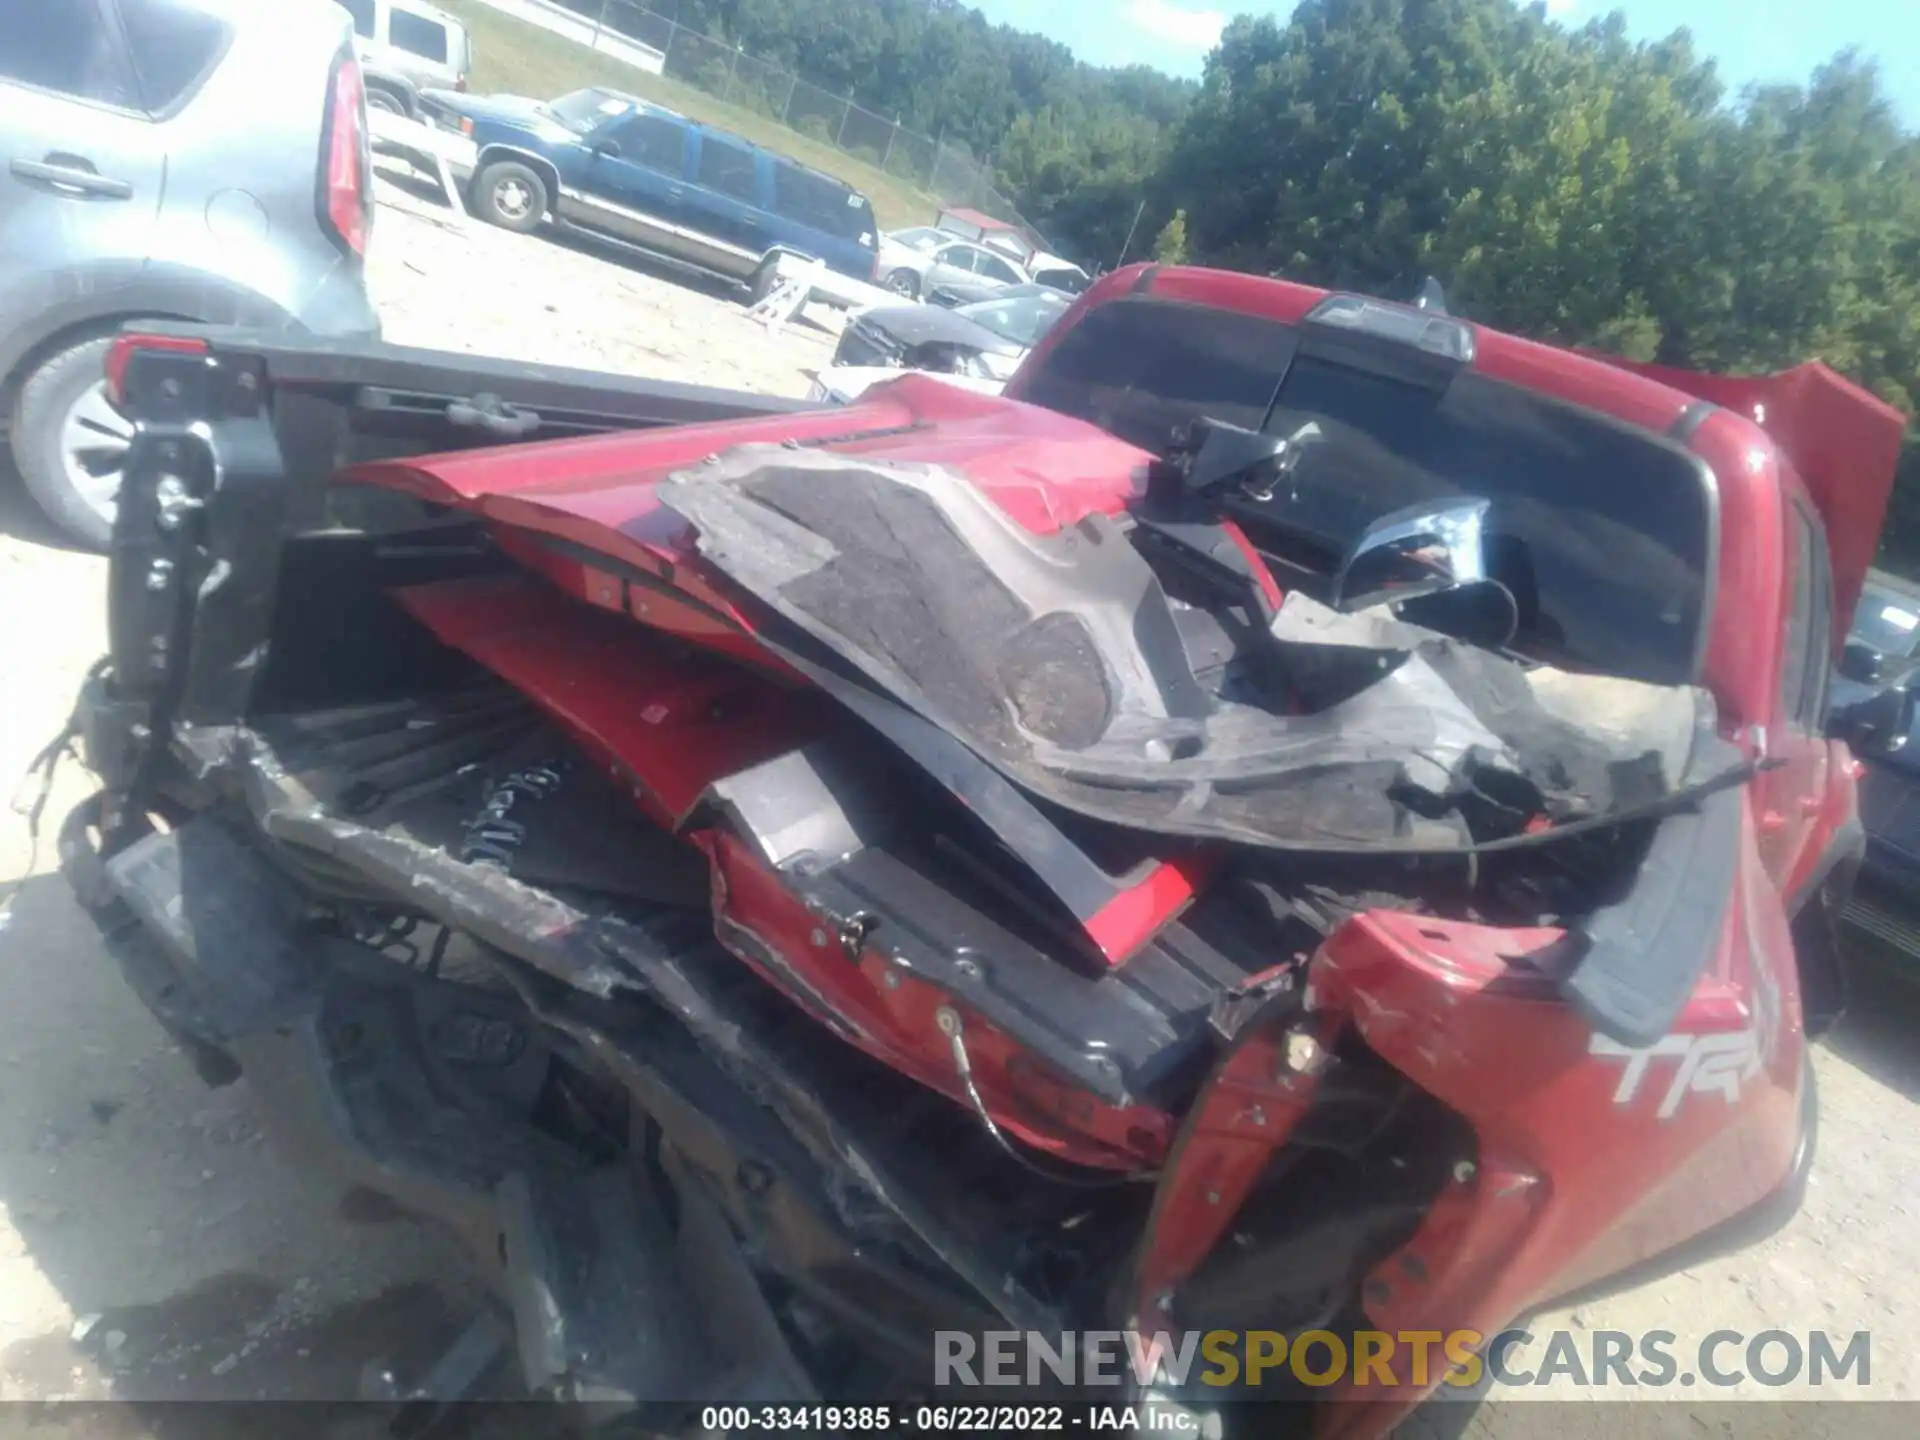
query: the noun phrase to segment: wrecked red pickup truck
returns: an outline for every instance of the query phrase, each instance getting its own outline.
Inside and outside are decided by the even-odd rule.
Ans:
[[[1805,1045],[1840,1002],[1833,923],[1861,851],[1849,756],[1820,733],[1828,660],[1875,547],[1901,418],[1817,365],[1747,381],[1636,372],[1426,311],[1203,269],[1134,267],[1097,282],[995,399],[909,374],[840,409],[436,354],[160,327],[120,337],[108,378],[137,425],[113,548],[111,646],[75,717],[103,791],[62,830],[63,864],[143,999],[215,1082],[239,1074],[351,1182],[459,1230],[498,1283],[529,1385],[560,1396],[678,1403],[932,1395],[941,1332],[1476,1331],[1765,1233],[1798,1205],[1816,1115]],[[1416,1385],[1305,1389],[1279,1369],[1254,1391],[1126,1375],[1185,1404],[1308,1397],[1320,1433],[1379,1434],[1422,1395]],[[1225,1405],[1228,1430],[1275,1424]]]

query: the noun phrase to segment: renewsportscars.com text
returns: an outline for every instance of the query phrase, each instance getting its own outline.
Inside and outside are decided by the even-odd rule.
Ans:
[[[1144,1334],[1134,1331],[1092,1331],[1047,1335],[1030,1331],[936,1332],[934,1383],[941,1387],[1134,1384],[1257,1389],[1264,1385],[1387,1387],[1428,1385],[1526,1387],[1568,1383],[1578,1386],[1636,1388],[1835,1385],[1865,1388],[1871,1384],[1871,1332],[1714,1331],[1691,1343],[1664,1329],[1635,1334],[1614,1330],[1532,1332],[1514,1328],[1489,1337],[1474,1331],[1309,1331],[1295,1336],[1269,1331]]]

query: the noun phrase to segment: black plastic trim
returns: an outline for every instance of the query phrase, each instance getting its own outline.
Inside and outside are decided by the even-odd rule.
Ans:
[[[1650,1046],[1667,1033],[1717,949],[1735,890],[1740,859],[1742,787],[1728,786],[1705,796],[1696,809],[1666,817],[1652,840],[1630,893],[1622,900],[1594,911],[1583,928],[1584,951],[1559,984],[1569,1001],[1600,1032],[1632,1048]]]
[[[341,403],[352,403],[361,389],[451,400],[466,399],[483,392],[543,415],[562,413],[604,417],[608,428],[639,428],[797,413],[831,407],[743,391],[621,376],[593,370],[551,366],[389,344],[371,337],[333,338],[170,321],[142,322],[141,333],[202,338],[216,357],[262,361],[272,387],[345,387]]]

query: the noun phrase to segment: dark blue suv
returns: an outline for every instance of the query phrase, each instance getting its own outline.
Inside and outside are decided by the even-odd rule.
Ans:
[[[591,87],[543,103],[510,96],[475,96],[446,91],[425,91],[421,108],[432,122],[470,137],[474,155],[454,167],[470,174],[469,195],[475,212],[490,222],[522,232],[536,229],[546,215],[634,248],[753,285],[757,297],[772,287],[774,259],[783,254],[821,260],[836,272],[871,280],[877,254],[877,227],[869,199],[841,182],[733,135],[616,91]]]

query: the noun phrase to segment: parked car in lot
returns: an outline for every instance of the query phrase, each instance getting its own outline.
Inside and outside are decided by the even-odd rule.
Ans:
[[[922,299],[937,285],[967,285],[990,291],[1005,286],[1031,283],[1031,276],[1011,258],[984,245],[932,227],[911,227],[886,233],[881,239],[875,280],[887,288],[910,299]]]
[[[1915,686],[1920,677],[1920,585],[1877,569],[1869,574],[1832,678],[1828,711],[1830,733],[1847,742],[1864,769],[1859,786],[1860,817],[1866,833],[1866,848],[1857,888],[1845,914],[1848,921],[1914,960],[1920,960],[1920,748]]]
[[[113,333],[129,317],[165,317],[343,337],[377,336],[379,325],[364,286],[362,260],[372,220],[364,98],[347,15],[326,0],[68,0],[49,5],[0,4],[0,356],[0,384],[13,456],[29,493],[58,525],[85,544],[106,545],[131,428],[106,400],[101,369]]]
[[[417,117],[419,113],[419,92],[424,89],[466,90],[474,60],[470,33],[455,17],[420,0],[336,0],[352,16],[356,53],[363,67],[369,107]]]
[[[997,250],[1011,257],[1033,281],[1070,295],[1076,295],[1084,291],[1091,282],[1091,278],[1083,268],[1071,261],[1046,251],[1034,250],[1017,253],[1005,236],[990,236],[983,242],[991,249]]]
[[[471,139],[473,153],[454,160],[454,174],[468,183],[470,203],[480,217],[511,230],[531,233],[547,216],[628,247],[752,285],[757,299],[771,289],[780,255],[821,260],[836,272],[863,280],[874,278],[878,236],[870,200],[841,181],[734,135],[617,91],[594,87],[544,102],[513,96],[475,96],[433,90],[422,97],[428,118]]]
[[[1047,272],[1022,285],[1009,286],[974,276],[965,279],[942,281],[929,285],[919,298],[930,304],[947,308],[954,308],[991,299],[1010,292],[1032,289],[1042,289],[1069,299],[1079,293],[1090,280],[1076,265],[1072,271],[1079,279],[1072,284],[1066,283],[1069,278],[1056,271]]]
[[[1002,288],[996,297],[951,309],[919,304],[877,307],[856,315],[844,329],[833,359],[835,367],[878,367],[955,374],[999,385],[1010,379],[1027,353],[1068,310],[1068,298],[1045,286],[1028,284]]]

